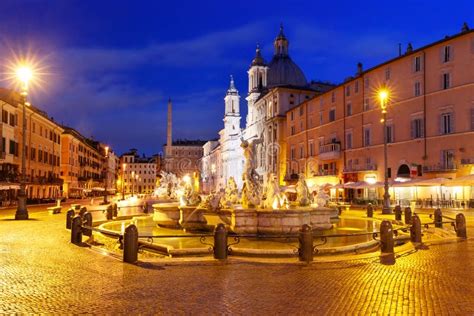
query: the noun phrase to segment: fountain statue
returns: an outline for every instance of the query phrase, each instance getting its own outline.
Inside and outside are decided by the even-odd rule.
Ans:
[[[222,209],[222,202],[224,199],[223,195],[222,195],[221,191],[217,191],[211,190],[211,191],[198,207],[200,209],[205,209],[214,213]]]
[[[195,191],[194,179],[187,175],[183,177],[183,188],[179,195],[179,199],[180,205],[185,206],[198,206],[201,201],[201,199],[198,192]]]
[[[297,181],[296,188],[297,198],[297,202],[299,206],[307,206],[311,204],[312,202],[312,196],[309,189],[305,179],[305,176],[302,172],[299,176],[298,183]]]
[[[245,164],[244,166],[243,181],[242,196],[241,203],[244,208],[253,208],[257,207],[260,203],[260,194],[261,190],[257,172],[255,170],[255,162],[254,158],[255,148],[256,144],[260,143],[260,140],[257,140],[250,143],[247,141],[242,141],[241,147],[244,149]]]
[[[162,171],[160,172],[161,176],[160,185],[154,192],[154,195],[162,199],[176,199],[177,197],[177,191],[179,182],[178,179],[174,173]]]
[[[261,207],[265,209],[279,209],[288,205],[288,201],[285,195],[281,192],[276,175],[272,173],[269,173],[267,179],[264,190],[264,194],[262,198],[262,203]]]
[[[316,204],[319,205],[317,206],[321,208],[326,206],[330,198],[328,194],[324,191],[322,186],[321,186],[317,188]]]
[[[224,194],[221,199],[221,203],[223,207],[228,208],[232,208],[233,206],[234,205],[239,203],[239,194],[237,185],[233,177],[230,177],[228,181],[227,182],[225,189]]]

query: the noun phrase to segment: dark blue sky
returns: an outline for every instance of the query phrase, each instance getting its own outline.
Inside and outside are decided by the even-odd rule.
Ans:
[[[33,102],[59,121],[78,129],[83,134],[108,143],[119,153],[133,147],[149,154],[160,152],[165,139],[166,119],[166,102],[169,96],[174,100],[174,138],[215,138],[222,125],[223,99],[229,80],[229,74],[233,74],[242,98],[241,106],[244,118],[246,110],[247,69],[254,54],[256,42],[260,43],[267,61],[271,58],[273,40],[282,21],[290,44],[290,55],[303,70],[308,80],[326,80],[338,83],[355,72],[357,62],[362,61],[365,69],[398,55],[398,42],[405,48],[409,40],[416,48],[460,31],[461,25],[465,20],[474,28],[474,12],[472,0],[446,1],[279,1],[187,1],[23,0],[0,0],[0,59],[3,64],[11,58],[11,54],[32,51],[48,66],[48,74],[41,89],[35,89],[31,94]],[[9,86],[4,80],[1,85]]]

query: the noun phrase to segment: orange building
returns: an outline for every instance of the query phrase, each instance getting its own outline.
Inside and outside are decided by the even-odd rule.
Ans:
[[[381,109],[377,94],[383,86],[390,92],[387,111],[388,171],[389,179],[403,181],[428,178],[453,178],[474,173],[474,32],[464,26],[462,32],[415,50],[409,45],[405,54],[364,71],[359,63],[356,75],[329,91],[302,103],[287,112],[288,154],[287,176],[295,178],[298,173],[304,173],[311,183],[340,184],[363,181],[373,184],[384,180],[384,135]],[[474,198],[471,192],[448,190],[417,192],[409,188],[390,191],[393,199],[414,199],[423,195],[441,199],[445,194],[463,195],[465,199]],[[360,199],[381,200],[381,190],[375,187],[371,189],[334,189],[332,194],[349,200]]]

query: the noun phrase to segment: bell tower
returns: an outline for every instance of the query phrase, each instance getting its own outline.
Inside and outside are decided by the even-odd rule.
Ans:
[[[240,97],[237,89],[236,89],[233,77],[231,75],[230,80],[230,84],[224,99],[225,101],[224,129],[227,135],[234,135],[240,133],[240,118],[241,120],[240,111]]]

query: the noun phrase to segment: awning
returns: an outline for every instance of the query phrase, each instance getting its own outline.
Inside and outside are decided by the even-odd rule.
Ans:
[[[438,186],[450,184],[452,181],[452,180],[445,178],[443,178],[439,177],[441,178],[436,178],[423,180],[419,181],[415,184],[413,185],[420,186]]]
[[[20,189],[20,185],[14,184],[9,184],[7,185],[4,184],[0,185],[0,190],[5,190],[16,189]]]
[[[470,174],[470,175],[459,177],[452,180],[447,184],[445,185],[462,186],[474,186],[474,174]]]
[[[105,188],[99,187],[93,187],[92,190],[95,191],[105,191]]]

